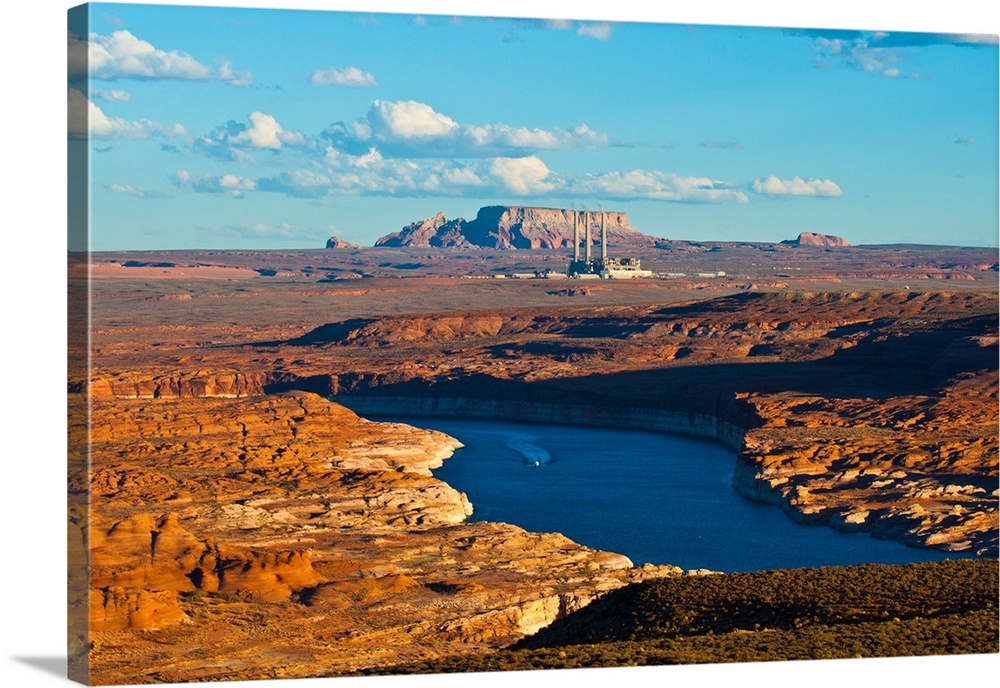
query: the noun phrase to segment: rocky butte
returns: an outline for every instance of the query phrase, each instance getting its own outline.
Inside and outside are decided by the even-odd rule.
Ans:
[[[329,238],[326,243],[326,248],[331,249],[358,249],[362,247],[357,244],[344,240],[335,235]]]
[[[838,236],[807,232],[802,232],[796,239],[783,241],[782,243],[797,246],[836,247],[849,247],[850,245],[847,241]]]
[[[600,242],[600,226],[602,213],[606,227],[609,244],[619,247],[647,247],[656,245],[657,238],[641,233],[629,224],[627,213],[618,211],[577,211],[564,209],[508,206],[488,206],[480,209],[475,219],[470,222],[460,217],[449,221],[441,211],[433,217],[412,223],[398,231],[382,237],[376,241],[375,246],[396,247],[474,247],[504,249],[553,249],[572,248],[574,239],[574,214],[579,215],[581,239],[585,233],[585,223],[589,221],[591,228],[592,243],[596,245]]]

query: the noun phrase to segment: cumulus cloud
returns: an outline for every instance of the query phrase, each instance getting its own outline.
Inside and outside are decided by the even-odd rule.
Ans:
[[[209,174],[197,176],[192,174],[185,170],[177,170],[173,182],[178,187],[206,193],[225,194],[235,198],[243,198],[246,191],[251,191],[257,189],[257,183],[253,180],[234,174],[213,175]]]
[[[260,191],[284,193],[289,196],[304,198],[314,198],[323,196],[333,191],[341,190],[350,192],[356,190],[358,185],[347,182],[338,183],[329,175],[309,170],[294,170],[289,172],[284,172],[274,177],[264,178],[257,181],[257,187]],[[354,176],[359,179],[358,175]]]
[[[429,105],[414,101],[404,101],[392,102],[375,100],[369,112],[368,122],[375,137],[390,140],[448,136],[458,128],[458,124],[450,118],[433,110]]]
[[[184,52],[163,50],[125,30],[118,30],[107,37],[92,33],[86,41],[73,34],[69,34],[68,57],[69,76],[73,78],[89,77],[106,80],[129,79],[168,79],[201,81],[217,78],[233,85],[246,86],[252,82],[251,72],[235,72],[227,62],[216,71]]]
[[[513,127],[501,124],[480,126],[467,125],[461,128],[460,138],[477,146],[506,149],[545,150],[562,150],[578,147],[594,147],[606,145],[609,139],[607,135],[590,129],[585,125],[581,125],[571,130],[555,129],[551,130],[531,129],[524,127]]]
[[[412,101],[374,101],[366,116],[353,122],[332,124],[319,139],[307,141],[301,134],[285,131],[272,116],[251,112],[249,125],[230,121],[197,143],[218,158],[239,162],[252,161],[248,154],[256,150],[279,150],[290,144],[300,144],[298,169],[286,168],[255,180],[234,176],[178,174],[176,184],[200,193],[269,192],[300,198],[319,198],[331,195],[353,195],[406,197],[475,195],[482,198],[537,197],[639,199],[686,203],[748,203],[747,190],[716,179],[660,171],[636,170],[587,175],[565,175],[551,169],[535,152],[608,144],[608,137],[583,125],[570,129],[540,129],[497,124],[463,125],[423,103]]]
[[[145,197],[147,193],[143,190],[134,186],[125,184],[110,184],[105,187],[110,191],[115,193],[140,197]]]
[[[876,34],[871,37],[851,38],[829,38],[822,36],[817,37],[814,43],[817,65],[821,67],[829,66],[831,63],[849,66],[865,72],[892,78],[908,78],[919,79],[923,76],[917,71],[904,72],[900,67],[907,55],[901,48],[877,45],[881,35]]]
[[[331,85],[355,88],[376,88],[380,85],[372,74],[354,66],[343,68],[331,68],[313,71],[311,78],[311,84],[319,86]]]
[[[592,38],[603,41],[609,40],[613,30],[611,24],[600,22],[586,22],[580,24],[577,30],[577,36]]]
[[[184,128],[180,124],[168,125],[145,119],[130,122],[122,118],[109,117],[80,91],[76,89],[68,89],[68,136],[74,139],[84,139],[88,138],[105,140],[126,139],[148,139],[156,137],[173,137],[186,135]]]
[[[244,162],[252,162],[252,158],[241,149],[253,149],[277,151],[286,145],[299,146],[306,144],[306,138],[300,133],[285,130],[273,116],[255,111],[248,114],[249,125],[231,120],[215,129],[212,133],[198,138],[194,144],[195,148],[209,155],[225,160]]]
[[[490,166],[490,173],[493,178],[512,193],[521,196],[546,194],[554,188],[554,184],[547,179],[551,174],[545,163],[535,156],[530,156],[523,158],[498,158],[493,160]]]
[[[295,197],[320,197],[328,194],[389,195],[401,197],[440,196],[466,196],[471,193],[485,198],[526,197],[598,198],[628,200],[652,200],[685,203],[748,203],[747,194],[730,184],[705,177],[686,176],[660,171],[635,170],[594,175],[568,176],[555,173],[537,156],[462,160],[444,159],[384,159],[373,151],[363,156],[355,156],[328,150],[326,171],[300,170],[257,181],[257,190],[278,192]]]
[[[104,90],[95,92],[94,96],[107,102],[127,102],[131,100],[131,94],[123,90]]]
[[[237,87],[245,87],[251,85],[253,80],[252,72],[248,71],[239,71],[235,70],[231,67],[231,63],[227,61],[222,63],[218,69],[217,75],[219,80]]]
[[[561,19],[542,19],[542,25],[547,28],[559,30],[567,30],[572,28],[574,24],[573,20]]]
[[[212,76],[212,70],[187,54],[175,51],[169,52],[155,48],[151,43],[138,38],[126,30],[114,31],[110,36],[90,35],[88,52],[90,75],[95,78],[112,79],[127,77],[136,78],[158,78],[196,80],[205,80]]]
[[[577,36],[604,41],[609,40],[613,32],[613,25],[607,22],[576,21],[565,19],[544,19],[542,20],[520,20],[522,24],[537,26],[548,29],[564,31],[574,29]]]
[[[285,144],[292,145],[302,145],[305,141],[303,134],[296,132],[288,132],[281,127],[274,117],[258,112],[252,112],[247,116],[251,123],[250,128],[244,128],[235,136],[229,138],[228,143],[233,144],[245,144],[256,148],[279,149]]]
[[[780,179],[773,174],[765,178],[760,178],[751,182],[751,189],[754,193],[771,196],[842,197],[842,190],[836,183],[828,179],[804,179],[798,176],[787,179]]]
[[[976,48],[987,46],[997,46],[998,38],[995,34],[949,33],[868,31],[836,29],[785,29],[783,34],[797,36],[806,36],[816,39],[820,38],[833,39],[849,42],[861,40],[887,48],[912,47],[922,47],[939,45]]]
[[[249,240],[285,239],[310,240],[324,239],[330,236],[330,231],[319,230],[299,227],[286,223],[276,225],[264,223],[250,223],[215,228],[211,230],[214,234]]]
[[[580,147],[593,147],[607,145],[609,137],[582,124],[569,130],[559,128],[547,130],[498,124],[472,125],[459,123],[426,104],[415,101],[385,101],[375,100],[365,117],[351,122],[339,122],[328,127],[323,135],[335,148],[357,155],[375,145],[384,154],[391,157],[515,157],[541,150],[562,150]]]
[[[627,172],[610,172],[598,175],[589,175],[565,180],[565,189],[574,195],[588,197],[653,200],[684,203],[749,203],[747,195],[726,182],[705,177],[686,176],[668,172],[635,169]]]

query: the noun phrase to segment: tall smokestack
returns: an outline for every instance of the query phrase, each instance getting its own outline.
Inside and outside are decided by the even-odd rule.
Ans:
[[[574,222],[574,262],[579,262],[580,258],[579,247],[580,238],[579,237],[579,228],[578,224],[579,214],[575,209],[573,210]]]
[[[607,239],[605,221],[605,213],[602,209],[601,214],[601,257],[602,263],[607,262]]]
[[[589,215],[590,214],[585,211],[584,215],[585,229],[585,248],[586,262],[590,264],[591,258],[591,245],[592,241],[591,232],[591,223]]]

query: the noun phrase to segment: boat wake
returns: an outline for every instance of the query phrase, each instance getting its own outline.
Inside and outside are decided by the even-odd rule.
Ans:
[[[550,464],[552,461],[552,456],[548,451],[537,443],[539,438],[536,436],[524,435],[517,435],[508,438],[506,444],[507,447],[515,451],[523,460],[526,465],[532,465],[538,467]]]

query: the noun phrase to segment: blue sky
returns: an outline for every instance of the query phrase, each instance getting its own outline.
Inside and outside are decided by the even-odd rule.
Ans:
[[[900,243],[998,245],[998,56],[995,36],[927,33],[881,29],[768,28],[640,21],[488,18],[420,12],[421,3],[397,3],[396,13],[111,4],[90,4],[89,35],[70,36],[70,146],[90,146],[92,249],[241,248],[319,248],[331,234],[364,245],[415,220],[437,214],[471,218],[482,205],[505,204],[624,209],[638,230],[665,238],[710,241],[779,241],[807,231],[836,234],[855,244]],[[82,66],[89,55],[89,92]]]

